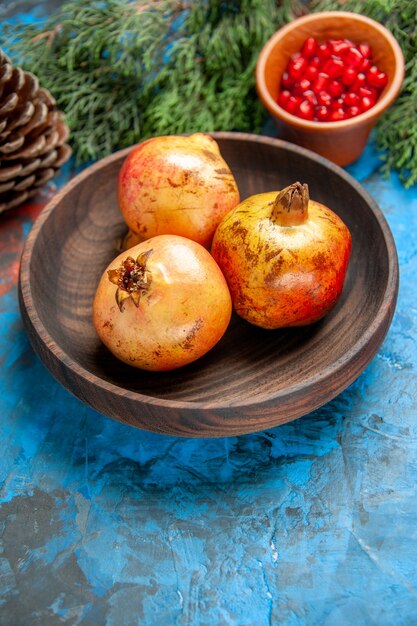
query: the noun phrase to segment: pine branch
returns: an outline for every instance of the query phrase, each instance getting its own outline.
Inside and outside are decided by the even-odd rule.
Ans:
[[[278,6],[274,0],[257,0],[189,2],[166,0],[141,1],[132,3],[120,0],[94,0],[87,5],[81,0],[73,0],[63,5],[59,13],[40,25],[3,26],[9,41],[8,52],[23,66],[37,75],[42,83],[52,91],[60,109],[64,111],[71,130],[71,141],[77,161],[95,160],[114,150],[130,145],[153,135],[185,132],[223,130],[259,131],[265,114],[256,96],[254,82],[254,69],[257,56],[263,44],[276,29],[302,10],[302,0],[281,2]]]
[[[195,131],[234,130],[260,132],[266,114],[256,95],[254,72],[257,56],[264,43],[277,28],[309,10],[348,10],[365,14],[386,25],[400,43],[406,60],[406,79],[400,96],[380,120],[376,129],[376,143],[381,152],[384,172],[397,171],[406,186],[417,184],[417,5],[414,0],[282,0],[205,0],[197,2],[174,0],[92,0],[88,5],[82,0],[73,0],[63,5],[58,14],[39,25],[2,25],[9,43],[7,51],[14,61],[37,75],[43,85],[54,94],[59,108],[65,112],[71,131],[71,143],[78,162],[95,160],[117,149],[131,145],[150,136]]]

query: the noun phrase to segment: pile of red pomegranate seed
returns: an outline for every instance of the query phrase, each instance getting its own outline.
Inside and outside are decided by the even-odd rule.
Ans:
[[[352,118],[370,109],[376,102],[387,81],[387,75],[374,64],[372,58],[372,50],[367,43],[355,44],[346,39],[325,41],[320,43],[312,36],[305,40],[300,52],[292,54],[281,79],[277,103],[288,112],[303,119],[322,122],[332,122]]]

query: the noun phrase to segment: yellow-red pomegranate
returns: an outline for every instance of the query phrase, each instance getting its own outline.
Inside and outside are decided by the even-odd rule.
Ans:
[[[120,172],[118,184],[118,196],[120,209],[127,224],[131,230],[146,239],[161,234],[175,234],[192,239],[206,247],[210,246],[216,227],[224,216],[239,203],[239,192],[233,175],[221,154],[217,143],[211,136],[201,133],[196,133],[189,136],[166,136],[156,137],[137,145],[126,158]]]
[[[100,339],[117,358],[131,365],[148,370],[160,371],[174,369],[192,362],[205,354],[221,339],[229,323],[232,309],[231,298],[225,279],[216,263],[208,251],[198,243],[176,235],[161,235],[141,243],[120,254],[108,267],[102,276],[97,289],[93,306],[93,321]]]
[[[343,221],[327,207],[309,198],[307,185],[295,183],[280,192],[263,193],[249,197],[226,216],[219,225],[213,240],[212,254],[226,278],[232,297],[233,305],[238,315],[255,325],[269,329],[310,324],[320,319],[334,307],[341,295],[351,250],[351,235]]]

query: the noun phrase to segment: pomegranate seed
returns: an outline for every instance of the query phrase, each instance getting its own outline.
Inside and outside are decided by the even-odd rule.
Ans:
[[[312,86],[313,91],[317,94],[319,92],[325,89],[326,86],[328,81],[329,77],[326,73],[320,71],[317,77]]]
[[[367,96],[366,96],[361,99],[361,106],[360,104],[361,109],[363,112],[369,110],[375,103],[375,101],[369,97]]]
[[[305,71],[304,76],[306,79],[310,80],[310,82],[314,81],[317,76],[319,71],[317,67],[313,66],[308,66],[306,70]]]
[[[304,98],[310,102],[313,106],[316,106],[318,104],[316,95],[314,93],[312,90],[308,90],[304,92]]]
[[[326,61],[323,67],[323,72],[328,74],[330,78],[335,78],[339,77],[343,74],[344,70],[344,64],[341,59],[333,57]]]
[[[294,93],[298,95],[303,95],[305,91],[309,90],[311,85],[310,81],[306,78],[302,78],[301,80],[297,82],[294,86]]]
[[[360,87],[362,87],[366,86],[366,75],[361,72],[360,71],[357,75],[356,80],[354,84],[352,89],[357,92],[358,91]]]
[[[344,97],[344,102],[346,106],[350,107],[354,106],[358,106],[360,102],[360,98],[358,94],[357,93],[350,91],[352,92],[347,92]]]
[[[359,71],[366,73],[369,69],[371,66],[371,60],[366,58],[364,58],[361,64],[358,69],[359,69]]]
[[[293,84],[293,81],[289,76],[288,72],[284,72],[281,77],[281,87],[287,88],[291,88]]]
[[[332,121],[340,121],[346,118],[346,115],[344,109],[340,108],[330,112],[329,119]]]
[[[379,71],[379,69],[376,65],[372,65],[369,69],[367,73],[368,81],[370,76],[372,80],[372,77],[376,75]]]
[[[354,117],[360,114],[361,113],[361,109],[357,106],[350,106],[346,111],[347,118],[348,117]]]
[[[317,95],[317,100],[319,104],[326,107],[330,107],[331,105],[332,99],[329,93],[325,91],[320,91]]]
[[[322,61],[326,60],[331,56],[332,52],[331,48],[330,47],[327,43],[322,43],[318,46],[317,50],[317,54],[318,56]]]
[[[301,97],[297,96],[291,96],[288,100],[287,102],[286,109],[289,113],[294,114],[295,114],[295,112],[298,108],[302,100]]]
[[[346,54],[346,61],[349,65],[353,67],[357,67],[361,64],[363,60],[363,56],[357,48],[352,46],[348,51]]]
[[[345,69],[341,79],[344,85],[349,86],[353,84],[356,81],[357,73],[356,69],[349,67],[345,68]]]
[[[302,76],[308,60],[301,56],[297,58],[291,58],[288,67],[288,73],[291,79],[295,81],[300,79]]]
[[[298,116],[304,119],[311,120],[313,119],[313,115],[314,109],[312,105],[309,101],[305,99],[300,104],[298,108]]]
[[[386,73],[382,71],[375,65],[368,70],[367,74],[367,78],[368,84],[374,87],[379,89],[383,89],[387,83],[388,78]]]
[[[344,86],[343,85],[339,80],[335,79],[331,81],[330,80],[328,87],[328,92],[332,97],[337,98],[342,94],[344,90]]]
[[[317,106],[315,110],[315,117],[316,117],[318,121],[327,121],[329,117],[329,111],[327,107],[323,105],[319,106]]]
[[[333,112],[333,110],[342,109],[344,108],[344,102],[343,98],[338,98],[334,100],[333,99],[330,108]]]
[[[309,37],[304,40],[300,50],[291,55],[285,71],[282,75],[277,100],[278,104],[290,113],[304,119],[331,122],[335,122],[354,117],[371,108],[378,99],[380,91],[387,85],[388,76],[374,64],[371,47],[366,43],[355,44],[348,39],[335,39],[319,42],[313,37]]]
[[[351,47],[351,43],[346,41],[347,40],[332,40],[329,42],[330,44],[334,55],[343,57]]]
[[[279,93],[277,101],[280,106],[285,109],[289,99],[291,96],[291,92],[288,90],[283,90]]]
[[[369,97],[372,99],[376,100],[378,94],[376,89],[372,87],[368,87],[362,86],[358,88],[358,95],[361,97]]]
[[[359,50],[364,58],[366,59],[370,59],[371,57],[371,48],[368,44],[364,43],[358,45],[359,49]]]
[[[315,39],[312,37],[310,37],[305,40],[301,50],[301,54],[306,58],[308,58],[314,55],[317,47],[317,43]]]

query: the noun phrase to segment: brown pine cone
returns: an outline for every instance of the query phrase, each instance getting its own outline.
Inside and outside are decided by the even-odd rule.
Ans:
[[[0,212],[17,206],[36,194],[40,187],[53,177],[71,155],[71,148],[65,143],[70,133],[61,113],[55,108],[55,101],[47,89],[40,87],[36,76],[18,67],[13,67],[9,58],[0,50]]]

